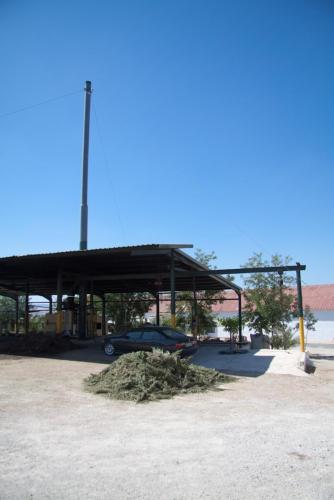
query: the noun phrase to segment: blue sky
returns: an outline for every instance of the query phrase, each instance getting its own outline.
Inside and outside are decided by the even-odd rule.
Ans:
[[[0,256],[74,249],[79,246],[82,151],[83,90],[85,80],[90,79],[93,85],[89,184],[89,248],[151,243],[193,243],[195,247],[216,252],[219,267],[238,267],[255,252],[262,252],[267,259],[273,252],[289,256],[309,266],[303,277],[306,283],[334,283],[333,256],[334,64],[334,6],[330,0],[248,1],[147,0],[46,2],[38,1],[2,0],[0,4],[1,100],[0,109],[1,227]],[[66,97],[16,113],[12,112],[62,95]]]

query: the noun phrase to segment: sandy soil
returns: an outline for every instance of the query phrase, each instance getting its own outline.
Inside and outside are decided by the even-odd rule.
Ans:
[[[300,377],[290,375],[266,374],[255,377],[241,377],[222,391],[178,397],[162,402],[138,405],[125,402],[117,402],[83,392],[81,382],[88,374],[102,369],[104,359],[88,349],[53,358],[32,358],[0,355],[0,499],[7,499],[176,499],[334,499],[334,350],[323,353],[318,346],[315,375]]]

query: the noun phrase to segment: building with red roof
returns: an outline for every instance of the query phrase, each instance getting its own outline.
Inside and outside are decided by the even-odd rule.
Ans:
[[[303,297],[303,306],[308,306],[317,320],[314,331],[305,331],[306,341],[310,343],[334,342],[334,284],[324,284],[322,285],[304,285],[302,289]],[[212,307],[212,311],[217,318],[229,316],[234,316],[238,314],[238,303],[236,295],[232,290],[228,290],[223,293],[227,300],[221,303],[217,302]],[[217,326],[216,331],[211,333],[214,336],[224,337],[228,336],[223,327]],[[161,301],[160,312],[163,314],[169,314],[169,301]],[[153,307],[152,311],[147,315],[150,320],[154,322],[155,314]],[[243,334],[249,338],[250,330],[245,326]],[[290,292],[297,297],[297,292],[296,288],[292,288]],[[294,327],[299,323],[297,319],[292,322],[291,326]],[[244,296],[242,296],[242,307],[244,307],[245,301]],[[168,296],[163,297],[166,300]]]
[[[334,284],[325,284],[321,285],[304,285],[302,289],[303,297],[303,306],[308,306],[317,320],[314,331],[310,330],[305,332],[306,336],[306,341],[310,343],[323,342],[334,342]],[[237,300],[226,300],[222,303],[217,303],[212,306],[212,310],[217,317],[233,316],[238,314],[238,304]],[[228,299],[234,299],[236,294],[231,291],[226,291],[224,295]],[[219,336],[226,335],[222,327],[218,327],[215,333]],[[243,333],[249,337],[250,331],[246,326]],[[297,290],[294,288],[290,290],[297,298]],[[295,326],[298,320],[294,320],[291,326]],[[246,301],[242,296],[242,306]]]

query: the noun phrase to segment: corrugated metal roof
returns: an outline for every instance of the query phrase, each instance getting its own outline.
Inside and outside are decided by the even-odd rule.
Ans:
[[[172,249],[187,248],[193,248],[193,244],[145,244],[143,245],[138,245],[118,247],[110,247],[93,249],[81,250],[69,250],[58,252],[49,252],[33,254],[26,254],[20,255],[6,256],[0,257],[0,261],[9,259],[37,257],[48,257],[46,256],[55,257],[83,255],[81,253],[85,253],[93,255],[114,252],[128,251],[134,249],[134,250],[138,249],[147,250],[151,249],[154,250]]]
[[[179,244],[147,244],[143,245],[85,250],[77,250],[61,252],[6,257],[0,258],[0,286],[4,291],[16,293],[23,293],[28,290],[31,295],[55,295],[57,288],[57,277],[61,275],[63,294],[72,294],[77,292],[80,282],[90,283],[90,288],[96,295],[115,292],[164,291],[170,289],[170,273],[172,258],[171,250],[174,250],[175,268],[182,271],[205,270],[204,266],[180,250],[180,248],[189,248],[193,245]],[[236,285],[217,275],[196,277],[196,289],[201,290],[209,289],[216,290],[235,288]],[[183,276],[177,271],[175,276],[176,290],[193,290],[192,276]]]

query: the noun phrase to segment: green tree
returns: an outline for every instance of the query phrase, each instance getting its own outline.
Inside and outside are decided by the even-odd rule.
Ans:
[[[237,338],[239,331],[239,318],[234,316],[230,316],[232,317],[226,317],[218,319],[218,323],[229,333],[230,337],[231,344],[235,342]]]
[[[306,331],[307,330],[315,331],[315,325],[317,322],[317,320],[308,305],[307,304],[304,308],[304,319]]]
[[[307,336],[308,331],[314,331],[317,320],[307,304],[304,307],[304,325],[306,332],[306,336]],[[294,318],[298,318],[299,316],[297,302],[295,299],[295,303],[293,305],[293,314]],[[297,322],[294,327],[295,332],[298,332],[299,328],[299,322]]]
[[[45,315],[35,314],[31,314],[29,320],[29,331],[32,332],[43,333],[45,329]]]
[[[286,349],[295,343],[294,334],[289,324],[296,315],[296,301],[291,289],[296,283],[295,277],[286,273],[281,274],[275,273],[254,273],[244,277],[245,297],[246,301],[245,308],[244,319],[249,328],[257,333],[265,333],[271,335],[272,345],[276,348],[282,348]],[[261,253],[256,253],[246,262],[245,267],[283,266],[291,264],[291,258],[276,254],[272,256],[270,261],[264,259]],[[309,308],[305,307],[305,314],[310,328],[314,327],[315,319]]]
[[[113,322],[115,331],[118,331],[134,327],[143,322],[145,314],[148,312],[155,301],[149,293],[113,293],[109,294],[106,294],[106,317]],[[100,312],[102,308],[101,303],[97,302],[96,307]]]
[[[0,333],[12,333],[15,331],[16,305],[15,301],[11,298],[3,296],[0,296]],[[29,297],[29,310],[30,314],[29,321],[29,330],[41,332],[44,328],[44,316],[36,313],[36,308]],[[23,325],[25,317],[25,296],[18,296],[18,313],[19,327]]]
[[[197,328],[195,328],[194,319],[195,321],[195,306],[193,298],[193,293],[188,291],[180,292],[177,295],[176,310],[176,327],[185,331],[195,333],[195,330],[201,335],[209,332],[216,327],[216,322],[212,312],[212,305],[217,302],[222,302],[224,298],[223,292],[211,291],[213,290],[197,291]],[[217,258],[215,252],[211,252],[207,253],[199,249],[195,249],[195,259],[208,268],[214,269],[217,267],[212,264]],[[165,319],[163,324],[170,324],[170,319]]]
[[[0,333],[6,333],[13,332],[15,327],[15,323],[16,307],[15,301],[11,298],[4,296],[0,296]],[[25,313],[25,297],[19,297],[19,321],[23,321]]]

